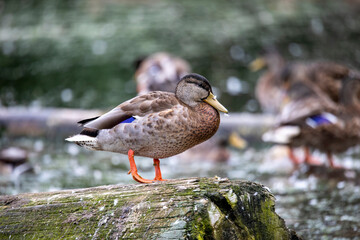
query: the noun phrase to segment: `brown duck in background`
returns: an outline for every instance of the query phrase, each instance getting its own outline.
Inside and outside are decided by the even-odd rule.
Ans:
[[[18,176],[21,174],[32,170],[32,167],[28,160],[29,156],[28,157],[29,154],[27,150],[23,148],[13,146],[0,149],[0,175],[14,175]]]
[[[137,91],[139,95],[147,93],[151,91],[159,91],[174,92],[177,85],[180,80],[184,75],[188,74],[191,70],[190,66],[187,61],[180,58],[164,52],[160,52],[151,55],[142,60],[137,61],[137,68],[135,74],[135,78],[137,85]]]
[[[264,134],[264,141],[268,141],[286,145],[293,147],[305,146],[308,148],[316,149],[327,154],[328,162],[331,167],[335,167],[332,156],[333,153],[341,153],[345,151],[349,148],[360,144],[360,78],[356,77],[350,77],[342,81],[339,97],[339,103],[336,103],[317,86],[310,82],[303,81],[296,82],[291,85],[287,92],[288,102],[284,107],[281,113],[278,127]]]
[[[270,50],[261,57],[254,60],[250,65],[251,71],[257,71],[263,68],[267,68],[267,71],[261,75],[257,82],[255,90],[256,96],[264,112],[279,113],[286,89],[293,83],[299,81],[306,81],[311,82],[315,85],[325,94],[335,102],[339,102],[339,94],[343,81],[354,74],[355,71],[343,65],[332,62],[324,61],[305,62],[299,61],[289,62],[285,61],[281,55],[276,50]]]
[[[159,163],[159,158],[166,158],[180,153],[208,139],[213,136],[219,127],[220,119],[219,111],[227,113],[227,111],[216,99],[212,92],[210,84],[206,78],[197,74],[190,74],[183,77],[178,84],[174,93],[156,91],[136,97],[125,102],[101,116],[90,119],[86,119],[80,122],[84,127],[81,133],[65,140],[74,142],[89,149],[116,152],[124,154],[128,154],[130,165],[130,172],[135,180],[142,183],[150,183],[154,181],[163,181],[161,174]],[[150,180],[144,179],[138,175],[136,166],[133,155],[153,158],[155,169],[155,176],[154,180]]]
[[[268,52],[262,57],[257,59],[251,63],[251,68],[254,70],[258,70],[268,65],[268,71],[263,74],[259,79],[256,88],[256,95],[258,100],[264,111],[275,113],[280,113],[284,100],[285,94],[288,88],[296,82],[309,82],[312,86],[316,86],[321,94],[326,96],[336,103],[339,103],[340,98],[339,94],[344,80],[354,75],[354,71],[343,65],[331,62],[320,61],[312,62],[303,62],[299,61],[293,62],[285,62],[278,52],[273,50]],[[318,163],[311,157],[309,149],[306,147],[304,148],[305,154],[304,161],[309,164]],[[295,165],[299,164],[301,161],[295,156],[291,147],[289,149],[289,157]]]
[[[268,69],[260,77],[257,82],[255,90],[255,95],[260,104],[261,107],[264,112],[269,113],[275,114],[279,113],[284,95],[283,85],[282,78],[283,71],[286,65],[285,61],[280,54],[276,51],[272,50],[250,63],[250,69],[253,71],[258,71],[263,68]]]

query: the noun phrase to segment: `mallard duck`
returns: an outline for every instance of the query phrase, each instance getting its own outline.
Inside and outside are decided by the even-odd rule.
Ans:
[[[74,136],[66,139],[67,141],[74,142],[89,149],[116,152],[128,155],[130,166],[130,172],[135,180],[142,183],[150,183],[154,181],[164,181],[161,175],[159,159],[169,157],[180,153],[208,139],[215,134],[219,126],[220,120],[219,111],[227,113],[227,109],[218,102],[213,94],[210,84],[206,78],[197,74],[190,74],[183,77],[176,87],[175,93],[162,92],[157,91],[135,97],[117,106],[117,107],[101,116],[80,121],[79,123],[83,125],[83,129],[80,134]],[[134,155],[153,158],[155,169],[155,176],[154,180],[145,179],[138,175],[136,165],[134,159]]]
[[[347,78],[352,76],[354,71],[348,67],[337,63],[326,61],[285,61],[279,53],[275,51],[270,51],[262,57],[256,59],[250,64],[250,68],[254,71],[267,67],[268,69],[259,79],[256,88],[256,96],[264,110],[268,111],[276,106],[275,110],[279,110],[279,102],[282,102],[283,93],[286,88],[293,83],[299,81],[309,81],[316,85],[323,93],[327,95],[335,102],[339,102],[339,94],[343,81]],[[279,111],[275,111],[276,114]]]
[[[252,70],[258,70],[266,66],[268,67],[268,71],[263,74],[259,79],[256,88],[256,96],[263,110],[267,112],[271,112],[277,114],[281,111],[282,106],[287,89],[295,82],[310,82],[319,89],[317,92],[321,92],[336,103],[339,103],[339,94],[343,81],[353,74],[354,71],[343,65],[331,62],[324,61],[302,62],[301,61],[287,62],[283,59],[279,53],[275,51],[269,51],[264,56],[259,58],[252,62],[251,67]],[[318,162],[312,158],[309,150],[307,147],[304,148],[305,154],[304,162],[311,164],[318,164]],[[295,165],[299,164],[301,162],[294,154],[292,148],[289,148],[289,157]]]
[[[267,71],[261,75],[257,82],[255,90],[255,95],[260,104],[261,107],[264,112],[275,114],[279,113],[281,107],[281,103],[284,96],[282,77],[283,71],[286,65],[285,61],[280,54],[275,51],[271,51],[258,58],[251,62],[250,67],[251,71],[257,71],[267,66]]]
[[[137,85],[137,91],[139,95],[147,93],[151,91],[159,91],[174,92],[177,84],[184,75],[190,73],[190,65],[184,60],[180,58],[164,52],[160,52],[151,55],[141,60],[137,61],[137,69],[135,73],[135,77]]]
[[[285,106],[280,116],[279,126],[263,135],[263,140],[287,145],[293,147],[305,146],[309,148],[317,149],[327,154],[328,162],[331,167],[335,167],[332,156],[333,153],[339,153],[343,152],[349,148],[360,144],[360,78],[348,78],[343,80],[339,96],[339,103],[336,103],[317,86],[310,82],[303,81],[293,83],[288,90],[288,102]]]

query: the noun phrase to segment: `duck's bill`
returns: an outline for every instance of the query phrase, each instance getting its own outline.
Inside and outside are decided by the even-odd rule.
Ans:
[[[257,58],[249,64],[249,68],[252,69],[250,70],[255,72],[263,68],[264,66],[265,68],[266,62],[265,64],[265,59],[260,57],[261,58]]]
[[[231,146],[232,146],[238,149],[244,149],[247,145],[247,144],[246,140],[241,137],[237,132],[232,132],[229,137],[228,140]]]
[[[216,96],[211,93],[210,93],[208,97],[205,99],[204,100],[204,101],[212,106],[219,111],[226,113],[228,113],[228,111],[221,103],[217,101]]]

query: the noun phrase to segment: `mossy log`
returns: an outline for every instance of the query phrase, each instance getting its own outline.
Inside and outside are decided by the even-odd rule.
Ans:
[[[142,239],[298,239],[295,233],[287,229],[284,221],[274,212],[274,198],[267,188],[259,184],[246,181],[232,181],[215,177],[216,178],[199,178],[183,179],[151,184],[121,185],[104,186],[91,188],[41,193],[31,193],[0,197],[0,239]]]

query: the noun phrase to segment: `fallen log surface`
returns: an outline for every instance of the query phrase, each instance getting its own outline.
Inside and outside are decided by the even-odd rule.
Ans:
[[[262,185],[245,181],[216,178],[197,178],[173,180],[161,183],[128,185],[115,185],[41,193],[31,193],[0,197],[0,239],[6,239],[150,239],[299,239],[294,232],[287,229],[284,221],[274,212],[274,196]]]

